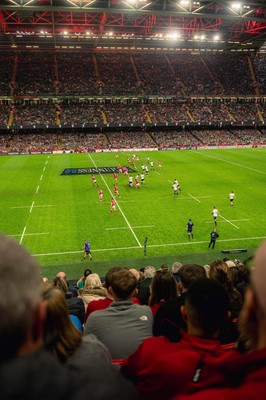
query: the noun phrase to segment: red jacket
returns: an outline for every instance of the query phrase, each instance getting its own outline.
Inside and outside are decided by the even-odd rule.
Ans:
[[[176,343],[171,342],[166,338],[161,336],[145,339],[136,352],[126,359],[121,367],[121,372],[136,384],[140,394],[140,399],[164,400],[169,399],[174,395],[178,393],[191,393],[201,388],[205,388],[211,385],[222,385],[224,380],[224,374],[216,367],[220,360],[231,358],[238,357],[238,353],[234,350],[225,350],[219,342],[215,340],[201,338],[189,335],[185,332],[180,342]]]
[[[260,400],[265,398],[266,394],[266,347],[265,349],[253,351],[249,353],[245,354],[229,363],[226,366],[223,370],[225,375],[225,381],[227,384],[222,388],[216,388],[211,385],[212,389],[204,390],[198,392],[191,396],[186,396],[178,395],[170,400]],[[225,367],[225,363],[220,366]]]

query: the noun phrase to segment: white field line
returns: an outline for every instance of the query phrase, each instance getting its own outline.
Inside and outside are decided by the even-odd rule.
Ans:
[[[115,200],[118,208],[120,211],[125,221],[132,233],[140,248],[141,247],[142,247],[140,242],[132,228],[118,203],[117,200]],[[113,197],[113,193],[111,191],[102,174],[99,174],[101,177],[105,185],[112,197]],[[92,158],[90,154],[89,153],[89,158],[90,158],[95,167],[96,169],[97,167],[97,166]]]
[[[41,182],[43,178],[43,175],[41,175],[40,180]]]
[[[46,168],[45,166],[43,169],[43,173],[46,169]]]
[[[23,230],[23,232],[20,239],[19,243],[21,244],[24,236],[25,235],[26,227],[26,225]]]
[[[147,247],[159,247],[180,246],[186,245],[201,244],[208,244],[209,240],[206,241],[200,241],[196,242],[194,241],[190,241],[182,243],[159,244],[150,245]],[[83,250],[79,250],[81,251],[73,251],[63,252],[49,253],[35,254],[33,255],[37,257],[41,256],[45,257],[46,256],[63,255],[74,254],[78,254],[83,252]],[[132,247],[113,248],[99,249],[95,249],[91,251],[95,252],[105,252],[123,250],[139,249],[139,246],[130,246]],[[218,239],[219,242],[243,241],[250,240],[266,239],[266,235],[262,237],[238,238],[230,239]]]
[[[115,228],[107,228],[104,230],[120,230],[129,229],[129,227],[119,227]],[[150,226],[133,226],[132,229],[145,228],[151,228],[155,226],[156,225],[152,225]]]
[[[159,172],[155,171],[153,171],[159,175],[161,175]]]
[[[239,229],[239,227],[231,222],[231,221],[227,219],[220,214],[219,216],[225,221],[232,225],[233,226],[237,229]]]
[[[34,201],[33,201],[29,211],[31,213],[34,206]]]
[[[207,155],[203,153],[199,152],[196,153],[199,154],[203,156],[211,158],[227,163],[240,167],[246,169],[263,174],[266,174],[266,172],[262,171],[249,167],[236,163],[226,160],[222,159],[218,157]]]
[[[13,206],[9,208],[13,209],[28,208],[32,207],[30,206]],[[53,207],[53,205],[34,205],[34,208],[47,207]]]
[[[237,222],[248,221],[251,219],[238,219],[234,220],[229,220],[232,222]],[[213,220],[212,222],[208,221],[205,221],[205,223],[209,224],[213,224]],[[226,223],[229,221],[225,221],[226,220],[222,221],[219,221],[219,223]]]
[[[36,195],[38,193],[39,189],[39,184],[36,190]]]
[[[168,180],[169,183],[172,184],[172,181]]]
[[[201,203],[201,201],[199,200],[197,200],[199,199],[193,196],[189,193],[187,193],[189,196],[198,202]]]
[[[44,232],[44,233],[42,232],[40,233],[25,233],[24,236],[28,236],[43,235],[47,235],[50,233]],[[17,235],[8,235],[11,237],[18,237],[22,235],[19,234],[15,234]]]

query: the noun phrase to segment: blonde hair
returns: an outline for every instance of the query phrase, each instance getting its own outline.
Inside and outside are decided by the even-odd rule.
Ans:
[[[102,287],[102,283],[100,278],[98,274],[94,273],[89,275],[88,275],[85,281],[84,285],[84,289],[91,289],[98,288]]]

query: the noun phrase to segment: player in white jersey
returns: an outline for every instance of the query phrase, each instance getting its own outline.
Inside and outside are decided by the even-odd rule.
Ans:
[[[212,211],[211,215],[213,215],[214,223],[216,227],[217,224],[217,217],[219,216],[219,212],[217,208],[214,206]]]
[[[229,194],[228,198],[229,197],[230,202],[230,206],[234,206],[234,203],[235,195],[233,191]]]

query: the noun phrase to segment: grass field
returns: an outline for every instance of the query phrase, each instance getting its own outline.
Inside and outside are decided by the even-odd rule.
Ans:
[[[113,174],[98,175],[97,180],[104,193],[104,202],[99,202],[97,188],[92,186],[91,175],[61,176],[62,171],[66,168],[101,167],[127,165],[126,156],[132,157],[133,153],[119,153],[118,159],[111,153],[3,156],[0,160],[0,174],[1,178],[0,199],[1,231],[8,235],[13,236],[24,245],[38,258],[44,275],[51,277],[60,270],[65,270],[70,278],[75,279],[81,276],[86,264],[102,275],[111,265],[121,265],[139,267],[152,263],[157,267],[163,263],[177,261],[207,263],[222,256],[221,249],[249,249],[248,253],[241,255],[232,255],[232,259],[250,256],[266,235],[266,203],[264,198],[266,178],[266,149],[229,149],[221,150],[147,152],[137,152],[140,159],[137,168],[140,173],[142,162],[146,164],[147,156],[154,161],[156,171],[150,171],[146,179],[146,185],[139,189],[127,187],[128,178],[120,175],[117,183],[122,197],[117,199],[117,214],[109,214],[114,182]],[[217,229],[220,235],[214,251],[209,251],[207,247],[213,224],[211,213],[213,206],[217,207],[220,213]],[[93,262],[82,261],[82,248],[86,237],[91,243]],[[188,241],[185,227],[189,217],[195,223],[194,240]],[[172,182],[176,177],[179,181],[182,191],[179,196],[173,197]],[[235,207],[230,207],[228,194],[232,190],[236,193]],[[147,255],[144,257],[144,238],[147,237]],[[157,168],[157,160],[162,161],[162,169]]]

